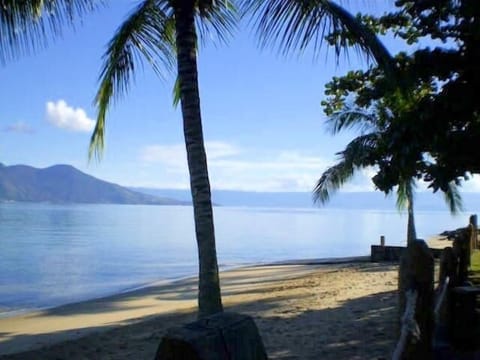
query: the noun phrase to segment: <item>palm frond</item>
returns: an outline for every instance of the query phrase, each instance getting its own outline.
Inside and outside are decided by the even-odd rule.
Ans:
[[[327,128],[333,135],[337,134],[342,131],[348,129],[357,129],[363,133],[367,131],[373,131],[376,127],[377,119],[374,114],[365,111],[361,109],[347,107],[346,109],[335,113],[330,116],[327,121]]]
[[[236,30],[239,19],[239,13],[238,13],[235,0],[200,0],[198,6],[198,16],[196,19],[196,23],[201,43],[204,44],[206,41],[217,40],[222,44],[226,43]]]
[[[48,1],[42,0],[0,0],[0,64],[4,65],[9,61],[16,59],[18,56],[34,52],[38,49],[47,46],[49,38],[54,38],[62,34],[62,29],[64,25],[74,25],[75,21],[96,8],[104,2],[96,0],[52,0]]]
[[[313,195],[314,202],[325,204],[330,200],[331,195],[339,189],[354,176],[355,172],[360,168],[365,167],[369,165],[369,157],[375,148],[375,143],[376,139],[375,134],[366,134],[358,137],[354,139],[347,145],[345,149],[337,154],[339,157],[339,162],[335,165],[329,168],[324,172],[314,188]]]
[[[446,191],[443,191],[444,199],[448,206],[451,213],[453,214],[457,214],[458,212],[463,210],[463,203],[461,195],[459,190],[459,186],[454,182],[456,181],[453,181],[448,184]]]
[[[177,76],[174,84],[172,92],[173,98],[173,104],[174,108],[178,107],[179,104],[181,100],[181,95],[180,78]]]
[[[162,70],[173,71],[175,62],[175,44],[173,18],[168,2],[162,1],[147,0],[140,4],[120,27],[109,43],[103,58],[103,64],[100,75],[100,86],[95,98],[95,104],[98,110],[96,125],[90,141],[89,154],[89,160],[94,155],[99,158],[104,147],[105,126],[106,114],[112,99],[118,98],[127,92],[137,65],[145,60],[151,65],[157,74],[162,75]]]
[[[393,58],[383,44],[372,30],[365,26],[347,10],[331,1],[327,0],[242,0],[242,15],[251,15],[259,38],[261,47],[266,47],[275,44],[285,55],[296,49],[303,51],[309,46],[313,46],[314,54],[318,53],[326,35],[345,31],[350,33],[359,47],[374,58],[377,62],[386,72],[394,74],[395,64]],[[346,45],[342,43],[336,43],[335,50],[337,57]]]
[[[397,194],[396,203],[397,209],[402,210],[407,208],[409,201],[411,201],[413,197],[414,188],[415,184],[413,179],[409,179],[400,182],[397,189]]]
[[[352,164],[345,161],[340,161],[340,162],[324,171],[324,172],[318,181],[313,191],[313,199],[315,203],[326,204],[330,199],[331,195],[339,189],[349,180],[353,177],[355,169]]]
[[[365,167],[369,166],[374,165],[371,161],[372,154],[376,151],[378,138],[376,133],[371,133],[367,134],[361,135],[355,138],[346,146],[344,150],[338,153],[339,157],[356,167]]]

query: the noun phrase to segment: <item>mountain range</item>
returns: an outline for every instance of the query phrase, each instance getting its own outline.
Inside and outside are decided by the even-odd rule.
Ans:
[[[13,201],[61,203],[92,203],[115,204],[138,204],[161,205],[186,205],[187,202],[137,192],[121,186],[101,180],[86,174],[69,165],[56,165],[41,169],[25,165],[6,166],[0,163],[0,201],[7,202]]]
[[[56,165],[41,169],[25,165],[6,166],[0,163],[0,202],[20,201],[37,202],[62,203],[139,204],[164,205],[191,205],[191,195],[190,190],[131,187],[129,188],[101,180],[82,172],[70,165]],[[312,192],[261,192],[212,189],[212,200],[214,205],[223,206],[305,208],[310,208],[318,206],[313,203]],[[387,197],[381,192],[340,192],[333,195],[326,208],[351,209],[395,210],[395,194]],[[448,211],[441,195],[428,192],[417,192],[415,199],[415,209],[420,210],[439,210]],[[463,193],[465,211],[478,211],[480,207],[480,193]]]

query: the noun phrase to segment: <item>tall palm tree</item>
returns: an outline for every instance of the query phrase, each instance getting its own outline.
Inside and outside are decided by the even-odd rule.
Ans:
[[[104,146],[106,114],[113,98],[123,95],[127,90],[139,60],[146,60],[160,76],[166,71],[174,70],[177,77],[175,97],[180,99],[193,205],[199,265],[198,306],[198,316],[202,317],[223,311],[218,270],[211,196],[202,126],[197,68],[197,60],[198,34],[202,37],[213,31],[221,41],[232,32],[236,23],[236,11],[231,1],[196,0],[143,0],[120,26],[108,45],[100,77],[100,86],[95,99],[98,112],[96,124],[90,143],[90,156],[100,156]]]
[[[96,97],[98,112],[96,127],[91,139],[90,156],[101,153],[104,143],[105,117],[112,98],[123,94],[127,89],[139,55],[152,65],[155,71],[161,73],[163,69],[170,69],[176,62],[177,68],[177,81],[175,87],[175,102],[181,102],[194,212],[197,242],[199,253],[199,316],[211,314],[222,310],[219,284],[210,189],[202,131],[196,60],[197,40],[197,30],[202,34],[213,29],[222,40],[230,32],[236,20],[232,0],[144,0],[120,27],[108,46],[100,78],[100,88]],[[391,57],[372,31],[363,26],[348,12],[331,1],[323,0],[240,0],[244,15],[258,16],[258,28],[266,43],[284,37],[286,49],[299,44],[301,49],[313,40],[317,43],[319,38],[323,37],[322,24],[330,23],[333,29],[346,31],[388,71],[394,73]],[[337,54],[345,44],[336,44]]]
[[[82,16],[98,7],[104,1],[92,0],[52,0],[48,1],[40,0],[0,0],[0,64],[2,65],[16,58],[21,55],[27,54],[47,45],[49,39],[54,38],[60,35],[64,25],[72,26]]]
[[[388,161],[393,156],[401,156],[401,155],[387,153],[384,141],[387,137],[387,127],[393,114],[379,102],[369,113],[358,109],[347,109],[336,112],[329,119],[330,130],[335,134],[348,128],[354,128],[361,129],[362,134],[351,141],[344,150],[338,153],[339,161],[334,165],[325,170],[314,188],[314,201],[323,204],[328,202],[332,194],[342,187],[345,183],[352,179],[356,171],[368,167],[377,165],[384,161]],[[407,209],[408,218],[407,223],[407,245],[417,239],[414,215],[414,194],[416,175],[414,167],[406,166],[398,176],[397,199],[397,208],[402,209]],[[462,204],[457,184],[452,182],[443,194],[451,212],[454,213],[461,208]]]

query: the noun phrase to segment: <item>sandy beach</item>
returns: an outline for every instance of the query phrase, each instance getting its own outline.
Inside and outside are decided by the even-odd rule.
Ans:
[[[395,339],[395,326],[397,274],[397,265],[361,262],[339,264],[317,265],[282,265],[250,267],[227,271],[221,274],[223,298],[226,310],[248,314],[254,317],[270,359],[375,359],[388,358],[391,354]],[[168,284],[158,284],[133,292],[9,318],[0,319],[0,359],[152,359],[162,336],[167,328],[195,320],[196,292],[196,278],[191,278]]]

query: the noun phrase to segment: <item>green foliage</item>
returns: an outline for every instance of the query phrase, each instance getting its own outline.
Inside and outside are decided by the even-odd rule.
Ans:
[[[471,280],[472,281],[474,285],[480,285],[480,250],[474,250],[471,255],[471,259],[469,276],[469,280]]]
[[[98,110],[96,125],[90,141],[89,156],[90,160],[94,155],[100,159],[104,146],[106,115],[112,101],[119,98],[125,94],[134,78],[137,68],[146,61],[162,79],[166,73],[176,74],[175,11],[176,2],[167,0],[144,0],[121,25],[114,36],[110,41],[103,57],[103,64],[100,74],[100,86],[95,98],[95,104]],[[196,17],[195,21],[201,39],[213,36],[222,42],[226,41],[236,27],[237,19],[237,12],[232,0],[224,1],[199,0],[194,2]],[[177,78],[173,91],[173,102],[176,107],[180,99],[180,86]]]
[[[336,56],[340,54],[342,50],[347,50],[348,45],[353,46],[368,56],[373,57],[378,64],[393,78],[395,77],[394,68],[389,52],[375,34],[370,27],[366,26],[345,9],[332,0],[241,0],[242,16],[251,16],[250,21],[256,29],[261,47],[278,47],[279,51],[286,55],[296,50],[302,52],[309,47],[313,48],[314,56],[318,55],[318,51],[326,40],[334,47]],[[343,38],[329,36],[337,33],[348,34],[351,41],[347,44]]]
[[[103,1],[91,0],[0,0],[0,64],[3,65],[21,55],[26,54],[46,46],[50,37],[61,36],[63,25],[74,25],[75,21],[86,13],[90,12],[103,3]]]
[[[472,252],[471,261],[471,265],[470,267],[471,271],[477,273],[478,276],[480,276],[480,250],[475,250]]]
[[[99,157],[104,147],[104,141],[106,114],[111,102],[112,98],[118,98],[126,93],[133,78],[138,61],[144,59],[150,64],[156,73],[160,74],[163,69],[173,72],[175,61],[175,45],[173,16],[172,12],[157,6],[156,1],[147,0],[137,7],[117,31],[109,43],[104,57],[104,63],[100,75],[100,86],[95,98],[95,103],[98,109],[97,121],[90,143],[89,158],[94,154]]]
[[[477,99],[480,88],[480,69],[477,62],[480,57],[480,7],[470,0],[411,1],[399,0],[396,4],[399,10],[378,17],[358,14],[356,18],[377,34],[392,34],[415,46],[416,50],[410,53],[399,53],[392,59],[395,66],[395,81],[391,81],[391,75],[380,66],[370,66],[367,70],[350,72],[344,76],[333,78],[326,88],[327,98],[322,104],[327,115],[333,116],[348,109],[357,113],[367,113],[373,109],[380,109],[391,116],[379,116],[384,123],[380,124],[382,141],[377,159],[378,172],[373,179],[376,186],[387,194],[407,176],[427,182],[434,191],[442,190],[451,209],[459,202],[458,188],[462,180],[468,180],[470,173],[480,173],[480,157],[476,156],[480,139],[480,103]],[[349,44],[355,41],[348,32],[341,31],[328,34],[329,42],[342,42]],[[419,41],[425,38],[438,40],[436,48],[421,47]]]

